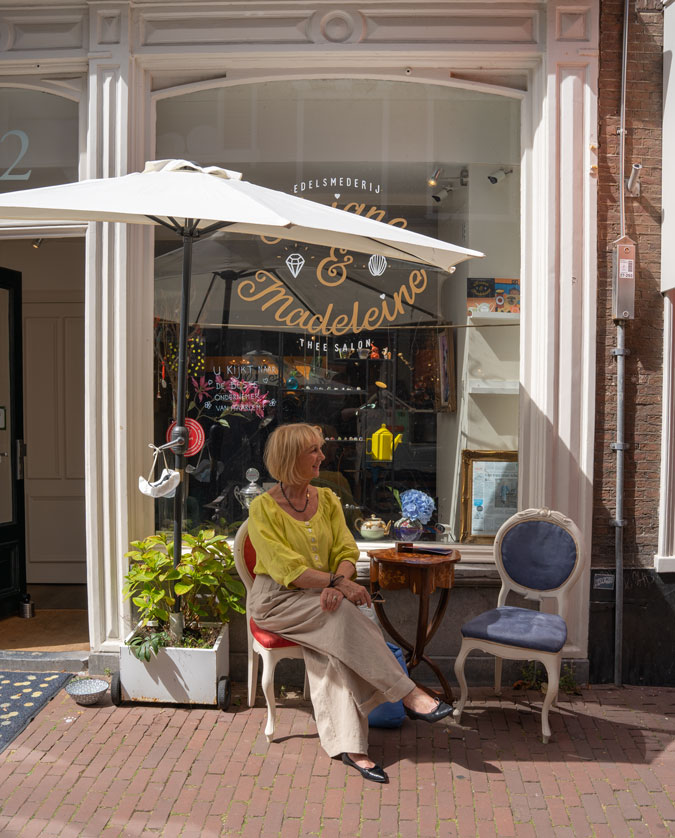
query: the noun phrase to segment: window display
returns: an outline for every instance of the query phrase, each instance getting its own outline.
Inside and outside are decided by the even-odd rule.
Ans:
[[[320,485],[329,486],[341,499],[350,523],[376,512],[394,519],[399,516],[396,494],[415,487],[435,496],[435,408],[438,401],[437,368],[429,359],[434,357],[438,330],[429,327],[410,330],[377,330],[349,338],[310,340],[302,333],[277,333],[230,328],[224,341],[221,328],[194,326],[189,341],[189,379],[187,415],[204,429],[204,445],[188,459],[187,474],[189,485],[187,514],[191,527],[208,520],[223,524],[243,519],[245,512],[237,499],[248,468],[258,469],[263,484],[270,480],[261,461],[268,433],[281,422],[308,421],[321,427],[326,440]],[[156,321],[156,438],[168,438],[174,408],[176,333],[175,323]],[[172,507],[167,502],[165,513],[170,520]]]
[[[267,436],[281,422],[306,421],[321,426],[326,440],[320,483],[336,491],[355,536],[362,538],[365,521],[377,521],[376,532],[391,536],[394,523],[402,518],[400,496],[413,489],[431,498],[435,507],[420,538],[459,538],[461,451],[468,447],[495,450],[517,448],[517,383],[519,286],[519,101],[468,89],[364,79],[313,79],[231,85],[163,99],[157,103],[157,158],[180,157],[241,170],[245,179],[487,253],[480,264],[463,263],[452,276],[392,259],[264,237],[211,236],[194,244],[190,312],[188,416],[203,428],[204,444],[187,462],[187,526],[210,522],[231,529],[248,514],[240,500],[251,470],[257,470],[261,488],[270,480],[261,458]],[[155,265],[155,442],[163,442],[174,415],[178,307],[181,283],[181,253],[158,232]],[[471,390],[471,382],[509,378],[510,399]],[[158,527],[172,518],[169,501],[156,501]],[[494,182],[488,176],[508,161],[509,176]],[[473,281],[471,277],[514,277]]]

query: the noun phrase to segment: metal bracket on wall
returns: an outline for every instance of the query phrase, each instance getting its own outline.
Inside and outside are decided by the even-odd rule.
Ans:
[[[615,519],[611,519],[610,524],[611,526],[619,528],[623,528],[626,524],[627,523],[626,519],[619,520]]]
[[[623,347],[625,348],[615,348],[611,350],[611,356],[627,356],[631,354],[631,349]]]
[[[615,451],[624,451],[629,449],[630,445],[627,443],[622,443],[614,442],[610,444],[610,448]]]

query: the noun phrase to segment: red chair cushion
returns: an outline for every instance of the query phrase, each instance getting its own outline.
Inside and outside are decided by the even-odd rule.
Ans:
[[[258,626],[251,617],[250,620],[250,628],[253,636],[264,648],[269,649],[289,647],[299,645],[294,642],[284,638],[272,632],[267,631]],[[244,557],[246,565],[253,578],[255,578],[254,568],[256,563],[256,553],[248,535],[245,540],[244,549]]]
[[[268,631],[258,626],[252,618],[250,618],[250,626],[252,635],[264,648],[269,649],[289,647],[299,645],[292,641],[284,638],[277,634]]]
[[[256,563],[256,552],[247,533],[245,540],[244,547],[244,555],[245,563],[252,577],[255,578],[254,568]]]

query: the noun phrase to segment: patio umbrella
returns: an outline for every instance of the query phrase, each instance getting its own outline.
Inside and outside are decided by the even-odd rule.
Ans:
[[[228,234],[263,236],[334,247],[413,262],[451,272],[456,264],[482,253],[244,181],[240,173],[212,166],[203,168],[184,160],[148,161],[143,172],[112,178],[98,179],[0,194],[0,219],[115,222],[162,225],[183,238],[182,284],[179,329],[176,423],[172,435],[176,469],[182,472],[189,433],[185,425],[186,364],[192,254],[194,240],[217,230],[226,230]],[[176,490],[174,501],[174,564],[181,555],[183,486],[182,479]]]

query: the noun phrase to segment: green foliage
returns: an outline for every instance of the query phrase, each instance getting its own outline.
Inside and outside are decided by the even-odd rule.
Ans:
[[[228,523],[226,519],[222,517],[219,517],[218,521],[214,523],[214,528],[217,533],[225,535],[228,537],[234,537],[239,528],[243,522],[243,520],[239,520]]]
[[[215,638],[209,635],[204,635],[196,633],[189,633],[185,632],[183,636],[181,643],[182,648],[209,648],[213,646]]]
[[[516,689],[528,689],[541,690],[545,680],[545,669],[536,661],[530,661],[523,665],[521,672],[521,679],[517,680],[512,686]],[[575,679],[571,665],[567,664],[562,666],[559,682],[559,691],[568,694],[580,695],[581,691],[578,684]]]
[[[129,643],[132,654],[139,660],[148,662],[152,654],[157,655],[160,647],[168,645],[169,641],[169,633],[164,631],[143,635],[137,634],[133,636]]]
[[[130,564],[123,588],[124,599],[131,599],[138,610],[141,625],[145,627],[150,621],[165,625],[169,620],[169,614],[175,602],[172,582],[180,577],[173,567],[173,541],[169,542],[169,534],[159,533],[131,543],[132,550],[125,554],[130,560]]]
[[[181,604],[186,626],[199,627],[201,620],[210,618],[222,622],[228,622],[231,611],[246,613],[242,603],[245,597],[245,586],[234,574],[234,558],[225,536],[215,534],[214,530],[204,530],[195,535],[185,534],[184,541],[191,551],[184,554],[177,568],[180,578],[175,584],[175,593],[181,597]]]
[[[561,672],[559,685],[559,689],[566,694],[581,695],[581,690],[579,685],[576,681],[573,671],[570,665],[564,665]]]
[[[186,548],[177,567],[173,567],[173,539],[169,533],[163,532],[132,543],[128,554],[130,564],[123,589],[124,598],[132,601],[137,608],[141,626],[156,624],[156,629],[141,637],[135,636],[130,643],[133,652],[139,659],[148,661],[168,639],[167,629],[170,615],[178,598],[186,627],[199,634],[202,621],[228,622],[231,611],[244,613],[245,587],[234,573],[234,557],[225,537],[211,529],[183,535],[183,542]]]
[[[540,666],[537,661],[529,661],[524,664],[521,669],[521,678],[513,684],[514,688],[519,689],[529,689],[540,690],[543,682]]]

